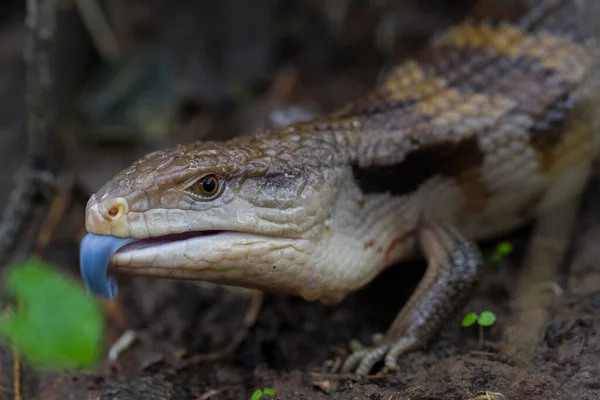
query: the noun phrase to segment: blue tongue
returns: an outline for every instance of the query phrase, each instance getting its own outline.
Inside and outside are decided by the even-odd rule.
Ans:
[[[111,299],[115,297],[117,293],[117,285],[112,279],[107,277],[106,273],[111,256],[119,249],[129,243],[135,241],[135,239],[129,238],[122,238],[111,236],[88,233],[82,240],[80,246],[80,269],[84,283],[88,291]]]

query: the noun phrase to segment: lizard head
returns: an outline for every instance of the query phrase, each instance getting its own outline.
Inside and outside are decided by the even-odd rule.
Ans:
[[[86,211],[86,228],[91,233],[145,239],[179,234],[237,232],[253,235],[289,238],[299,238],[305,236],[310,226],[315,226],[315,219],[323,219],[322,205],[328,190],[318,183],[323,180],[325,174],[307,173],[306,168],[293,162],[293,158],[280,159],[275,152],[263,151],[264,146],[258,146],[253,138],[247,137],[228,142],[203,142],[155,152],[147,155],[119,173],[90,198]]]
[[[284,140],[259,136],[242,137],[226,142],[201,142],[151,153],[118,174],[89,199],[86,209],[86,228],[89,233],[120,238],[129,238],[127,244],[110,257],[109,264],[112,268],[128,273],[165,278],[209,281],[217,283],[280,291],[300,295],[307,299],[330,298],[338,296],[331,288],[338,279],[334,274],[326,280],[320,272],[324,265],[343,268],[350,262],[350,253],[337,258],[341,263],[332,263],[332,254],[345,251],[336,247],[337,231],[331,221],[337,201],[347,201],[344,182],[351,180],[351,170],[343,163],[336,164],[335,152],[323,142],[312,141],[303,136],[297,139],[289,136]]]

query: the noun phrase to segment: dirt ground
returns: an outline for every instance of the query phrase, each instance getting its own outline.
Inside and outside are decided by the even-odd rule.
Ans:
[[[23,366],[15,370],[11,348],[0,346],[0,399],[250,399],[255,389],[274,388],[278,399],[465,399],[472,399],[484,391],[501,392],[506,399],[600,399],[600,178],[596,173],[580,206],[568,256],[553,281],[561,290],[552,295],[545,326],[526,357],[511,353],[506,338],[519,305],[516,292],[532,230],[530,226],[481,245],[488,256],[500,239],[512,242],[515,251],[499,262],[488,261],[476,292],[461,314],[451,321],[427,350],[411,352],[400,358],[397,372],[363,378],[330,372],[346,353],[352,338],[368,342],[373,333],[385,330],[417,284],[426,266],[421,262],[405,263],[390,268],[365,288],[332,307],[278,294],[266,294],[257,319],[233,355],[216,361],[189,363],[191,357],[225,348],[243,328],[243,318],[251,303],[248,294],[217,287],[117,275],[120,291],[115,303],[104,303],[108,324],[107,349],[129,328],[138,339],[113,362],[106,361],[95,370],[82,373],[40,373]],[[173,62],[169,74],[176,110],[166,134],[151,137],[135,132],[127,144],[102,139],[103,130],[81,124],[67,144],[66,165],[77,174],[70,204],[44,255],[66,272],[78,278],[78,242],[82,236],[86,198],[114,173],[148,150],[198,138],[223,138],[272,124],[276,111],[318,113],[330,110],[370,88],[386,70],[422,44],[432,32],[457,20],[472,2],[414,1],[289,1],[251,2],[240,0],[213,2],[138,0],[127,5],[111,0],[102,3],[127,54],[152,37]],[[21,23],[24,12],[18,6],[6,7],[0,31],[0,163],[0,206],[4,205],[25,147],[25,110],[15,98],[22,99],[25,77],[20,59],[24,33]],[[494,311],[498,321],[485,332],[485,344],[480,346],[477,328],[463,328],[460,321],[466,312]],[[98,67],[101,58],[92,52],[81,65]],[[82,23],[72,25],[85,35]]]

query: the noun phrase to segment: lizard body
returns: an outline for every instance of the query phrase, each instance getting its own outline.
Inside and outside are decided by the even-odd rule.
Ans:
[[[427,343],[445,322],[458,309],[475,282],[481,259],[475,241],[508,231],[578,195],[584,189],[596,151],[597,137],[592,109],[594,102],[585,89],[593,63],[592,43],[579,24],[582,11],[579,1],[538,1],[528,8],[499,1],[482,1],[462,23],[435,37],[427,48],[396,68],[383,84],[370,93],[335,112],[312,121],[219,142],[199,142],[151,153],[121,172],[90,198],[86,211],[86,227],[89,233],[137,239],[119,250],[110,260],[111,267],[129,273],[174,279],[197,280],[283,292],[334,304],[369,282],[385,268],[422,252],[430,265],[422,281],[388,331],[383,341],[348,358],[344,369],[365,373],[382,358],[391,369],[398,354]]]

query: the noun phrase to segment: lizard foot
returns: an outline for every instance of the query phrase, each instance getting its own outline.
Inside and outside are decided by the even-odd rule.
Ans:
[[[372,369],[375,364],[384,360],[384,366],[381,372],[395,371],[397,367],[397,359],[399,355],[413,348],[418,342],[413,338],[403,337],[398,340],[391,342],[386,341],[383,335],[377,333],[373,338],[373,345],[368,347],[363,346],[357,342],[353,342],[351,345],[353,352],[345,361],[342,367],[341,371],[345,373],[354,372],[358,375],[367,375]]]
[[[397,368],[396,360],[401,354],[427,344],[440,329],[457,311],[468,297],[470,291],[477,279],[477,271],[482,263],[480,254],[475,244],[463,237],[452,226],[431,223],[421,226],[419,234],[419,242],[428,262],[428,267],[424,276],[410,299],[399,313],[385,335],[377,339],[371,347],[354,349],[353,353],[346,359],[342,367],[342,372],[354,372],[359,375],[367,375],[377,362],[384,361],[384,370],[393,371]]]

